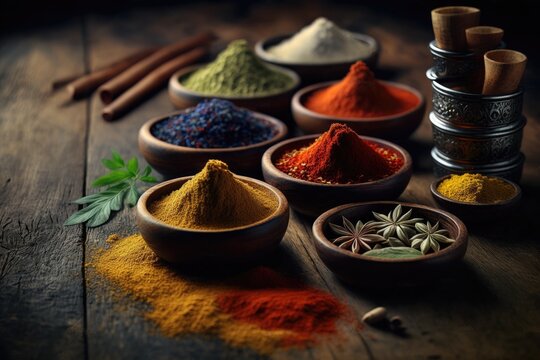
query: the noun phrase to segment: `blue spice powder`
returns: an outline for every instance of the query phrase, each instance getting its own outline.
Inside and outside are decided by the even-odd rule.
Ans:
[[[262,119],[258,119],[249,111],[237,107],[229,101],[216,99],[202,101],[194,108],[182,114],[173,116],[157,123],[151,129],[152,135],[161,140],[176,145],[197,148],[227,148],[251,145],[268,140],[275,136],[277,132],[272,124]]]

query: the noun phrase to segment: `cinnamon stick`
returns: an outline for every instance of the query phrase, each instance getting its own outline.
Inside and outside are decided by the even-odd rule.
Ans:
[[[146,49],[121,59],[111,64],[90,73],[82,76],[69,83],[66,87],[72,99],[78,99],[90,94],[101,85],[114,77],[141,60],[156,52],[158,48],[153,48],[149,49]]]
[[[215,39],[215,35],[210,32],[206,32],[192,36],[174,44],[164,47],[145,59],[139,62],[109,81],[104,84],[98,89],[102,102],[106,104],[110,103],[125,90],[136,83],[152,71],[168,61],[185,52],[201,46],[205,46]]]
[[[133,86],[126,91],[111,103],[104,108],[102,112],[102,117],[107,121],[115,120],[129,111],[141,102],[145,98],[154,92],[166,85],[170,77],[177,71],[185,67],[194,63],[201,58],[208,54],[208,47],[198,47],[171,60],[162,65],[151,72]]]

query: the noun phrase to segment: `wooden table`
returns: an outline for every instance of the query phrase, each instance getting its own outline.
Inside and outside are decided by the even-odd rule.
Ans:
[[[360,7],[283,7],[255,6],[239,18],[237,10],[226,5],[194,6],[134,10],[107,16],[87,16],[64,23],[2,38],[0,47],[0,358],[154,359],[177,358],[252,358],[254,353],[228,348],[218,341],[193,337],[165,338],[140,316],[141,304],[133,302],[119,310],[109,292],[91,283],[83,264],[104,245],[109,233],[129,234],[136,231],[133,210],[122,211],[104,226],[89,230],[82,226],[64,227],[62,222],[78,208],[71,201],[93,191],[88,184],[104,171],[99,161],[114,149],[126,156],[138,155],[136,140],[138,129],[148,118],[173,111],[164,90],[116,123],[105,123],[100,116],[101,103],[95,96],[88,100],[70,102],[64,93],[51,94],[50,86],[53,79],[98,67],[137,49],[169,42],[202,28],[212,28],[226,41],[241,37],[253,41],[280,32],[294,31],[321,13],[345,26],[374,35],[382,44],[381,69],[384,76],[416,86],[430,99],[430,85],[424,74],[431,61],[427,47],[432,36],[428,27],[389,18]],[[400,337],[371,328],[349,333],[346,344],[329,341],[311,349],[276,353],[275,358],[365,358],[384,359],[407,358],[502,358],[513,359],[536,358],[540,355],[540,270],[538,216],[540,196],[540,107],[536,100],[539,94],[537,69],[530,65],[527,75],[525,113],[528,118],[522,149],[527,157],[522,183],[524,198],[516,216],[510,221],[470,230],[470,245],[463,264],[443,278],[422,288],[379,291],[355,289],[341,284],[318,258],[311,242],[311,222],[292,213],[290,226],[280,249],[298,263],[307,282],[331,292],[350,305],[358,317],[373,306],[385,306],[393,313],[402,315],[408,330],[408,337]],[[421,127],[407,146],[414,156],[415,174],[401,200],[433,205],[428,186],[433,179],[429,156],[431,133],[427,115]]]

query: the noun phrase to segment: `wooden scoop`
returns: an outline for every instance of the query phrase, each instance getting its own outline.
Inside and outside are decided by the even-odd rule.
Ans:
[[[433,28],[437,45],[441,49],[449,51],[467,51],[467,41],[465,33],[466,29],[477,26],[480,18],[480,10],[474,7],[460,6],[451,6],[434,9],[431,13]]]
[[[500,28],[496,27],[488,26],[475,26],[465,30],[466,35],[467,45],[470,50],[477,51],[486,51],[491,50],[497,48],[500,44],[502,40],[504,34],[504,30]]]
[[[482,94],[487,95],[497,95],[508,94],[514,92],[518,89],[520,83],[526,66],[527,58],[524,54],[513,50],[500,49],[486,52],[484,56],[485,77]]]
[[[485,76],[484,61],[484,55],[487,51],[495,49],[500,46],[504,34],[504,30],[498,27],[486,26],[477,26],[466,29],[466,39],[468,48],[475,53],[475,59],[478,63],[478,67],[470,77],[468,82],[468,86],[472,92],[479,93],[482,91]]]

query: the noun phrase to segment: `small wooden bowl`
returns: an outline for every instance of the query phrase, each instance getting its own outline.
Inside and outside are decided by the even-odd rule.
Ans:
[[[319,64],[307,63],[299,63],[280,60],[267,51],[267,49],[291,37],[292,33],[272,37],[259,41],[255,46],[255,51],[256,55],[266,62],[293,70],[301,77],[303,84],[311,84],[316,82],[333,80],[343,78],[347,73],[351,65],[360,60],[365,62],[372,70],[376,67],[379,55],[379,44],[373,37],[363,34],[357,33],[353,33],[354,38],[363,43],[369,46],[371,51],[369,56],[364,58],[359,58],[349,61]]]
[[[250,263],[267,254],[276,248],[282,239],[287,229],[289,218],[289,210],[287,200],[281,192],[273,187],[259,180],[238,176],[239,179],[259,188],[264,188],[278,200],[278,206],[273,214],[266,218],[250,225],[224,230],[200,230],[180,228],[169,225],[159,220],[149,212],[148,205],[179,188],[192,177],[183,177],[167,181],[154,186],[146,191],[138,201],[136,211],[138,228],[147,244],[159,257],[171,263],[190,265],[201,265],[209,268],[214,265]]]
[[[300,85],[300,77],[293,71],[270,64],[265,64],[270,68],[274,70],[279,71],[290,77],[293,81],[290,87],[278,93],[269,95],[239,96],[229,96],[213,94],[207,94],[193,91],[182,85],[182,79],[186,77],[204,65],[196,65],[182,69],[176,73],[170,78],[168,87],[169,97],[174,106],[179,109],[189,108],[194,106],[204,99],[218,98],[228,100],[238,106],[247,108],[256,111],[277,116],[283,115],[289,111],[290,101],[295,89]]]
[[[139,150],[148,163],[159,172],[168,178],[192,175],[201,170],[209,159],[218,159],[228,164],[233,172],[244,175],[261,176],[260,160],[265,150],[274,144],[284,139],[287,134],[287,126],[282,122],[272,117],[259,113],[252,113],[256,118],[269,123],[276,129],[277,133],[273,138],[262,142],[246,146],[230,148],[193,148],[171,144],[157,138],[151,133],[151,129],[155,124],[168,118],[188,111],[188,109],[168,115],[151,119],[141,127],[138,138]]]
[[[424,115],[426,105],[423,95],[415,89],[406,85],[393,82],[388,82],[382,81],[382,83],[404,89],[411,92],[419,99],[419,103],[414,107],[404,112],[398,114],[378,117],[366,118],[348,118],[332,116],[318,113],[310,110],[304,106],[306,100],[313,92],[332,85],[338,81],[320,83],[305,87],[297,92],[292,99],[292,111],[295,122],[303,132],[308,134],[325,132],[334,123],[340,123],[345,124],[361,135],[370,136],[387,139],[405,139],[411,135],[418,127],[421,123]]]
[[[437,189],[440,183],[452,175],[448,175],[435,180],[430,187],[431,193],[434,199],[440,207],[458,216],[468,223],[479,223],[509,217],[518,205],[522,195],[521,188],[515,183],[509,180],[499,177],[495,177],[511,185],[515,189],[515,193],[513,197],[505,201],[491,204],[473,203],[459,201],[451,199],[442,195]]]
[[[448,231],[455,242],[438,252],[409,259],[381,259],[352,253],[333,244],[330,239],[334,237],[329,227],[329,223],[340,224],[342,215],[354,222],[358,219],[366,220],[372,218],[372,211],[387,213],[396,207],[400,202],[381,201],[349,204],[331,209],[317,218],[313,225],[314,243],[317,253],[326,266],[345,282],[360,285],[380,287],[418,285],[427,285],[434,279],[436,275],[464,257],[467,248],[468,234],[465,225],[455,216],[444,211],[422,205],[406,203],[400,203],[403,207],[412,208],[415,215],[423,218],[433,223],[439,221],[442,227]]]
[[[303,214],[314,217],[333,207],[351,202],[397,198],[406,189],[412,174],[412,161],[408,152],[399,146],[384,140],[362,136],[363,139],[391,149],[402,156],[404,164],[400,170],[388,177],[378,180],[364,183],[352,184],[323,184],[302,180],[288,175],[277,168],[274,164],[282,155],[289,151],[310,145],[319,135],[308,135],[283,141],[269,148],[264,154],[262,160],[263,175],[266,182],[281,190],[290,202],[292,208]]]

